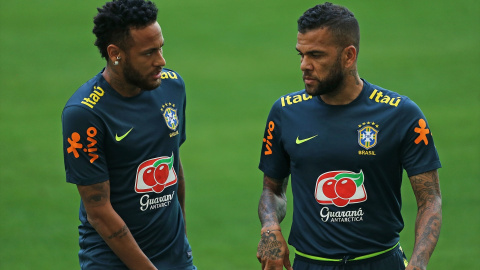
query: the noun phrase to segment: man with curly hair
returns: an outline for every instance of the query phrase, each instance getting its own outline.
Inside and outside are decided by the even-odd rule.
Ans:
[[[358,22],[352,13],[346,8],[326,2],[307,10],[298,20],[297,50],[300,56],[305,89],[281,97],[274,103],[267,120],[259,168],[264,172],[263,187],[258,212],[262,226],[257,255],[263,269],[292,269],[289,258],[289,251],[281,230],[280,223],[286,215],[286,199],[285,192],[290,175],[292,183],[293,203],[293,220],[288,243],[295,248],[295,258],[293,268],[297,270],[375,270],[425,269],[438,240],[441,224],[441,196],[437,170],[441,165],[426,118],[416,104],[407,97],[374,85],[359,77],[357,68],[360,34]],[[411,260],[407,260],[399,244],[399,235],[404,226],[401,214],[401,187],[403,168],[407,173],[417,201],[418,209],[415,227],[415,242]]]
[[[137,0],[114,0],[99,8],[94,20],[93,32],[97,38],[95,43],[106,62],[106,67],[77,90],[67,102],[62,113],[65,170],[67,182],[76,184],[81,198],[79,216],[81,223],[79,227],[79,258],[81,269],[165,269],[188,270],[195,269],[191,248],[186,236],[185,215],[185,183],[183,169],[179,155],[179,147],[185,140],[185,107],[186,101],[185,86],[181,76],[172,70],[164,68],[166,64],[163,54],[164,37],[157,21],[157,8],[151,1]]]

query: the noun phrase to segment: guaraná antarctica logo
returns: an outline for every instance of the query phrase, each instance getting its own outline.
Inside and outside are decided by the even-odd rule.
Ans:
[[[174,160],[173,152],[170,157],[158,157],[143,162],[138,168],[136,177],[135,190],[138,193],[147,193],[140,198],[140,210],[142,211],[158,209],[169,206],[175,195],[175,191],[169,194],[166,194],[162,196],[158,196],[151,198],[149,194],[153,192],[157,194],[162,193],[164,189],[177,183],[177,176],[173,166]]]

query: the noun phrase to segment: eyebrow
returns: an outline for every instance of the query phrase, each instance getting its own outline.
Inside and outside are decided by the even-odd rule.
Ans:
[[[165,44],[165,42],[163,42],[159,48],[155,47],[144,49],[146,50],[141,51],[142,53],[153,52],[153,51],[162,49]]]
[[[321,50],[314,50],[308,51],[304,53],[302,52],[297,48],[295,48],[297,52],[298,52],[302,54],[310,54],[317,53],[324,54],[325,52]]]

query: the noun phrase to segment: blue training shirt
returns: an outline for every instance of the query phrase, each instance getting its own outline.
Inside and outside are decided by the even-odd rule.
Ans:
[[[185,140],[185,112],[186,98],[184,81],[176,72],[165,68],[162,72],[162,83],[156,90],[144,91],[133,97],[123,97],[106,82],[101,72],[78,89],[65,105],[62,115],[64,158],[67,182],[79,185],[90,185],[110,180],[110,198],[112,206],[125,222],[141,249],[158,269],[193,269],[191,248],[185,235],[183,215],[177,196],[179,163],[179,147]],[[88,221],[83,203],[80,203],[79,256],[82,269],[127,269],[124,265],[108,246]]]
[[[290,175],[294,202],[293,220],[288,243],[301,252],[310,255],[329,258],[341,258],[348,255],[354,257],[381,251],[394,246],[399,240],[399,234],[404,225],[401,213],[401,189],[403,168],[411,176],[433,170],[441,167],[430,129],[425,117],[417,105],[407,97],[371,84],[364,80],[364,86],[359,96],[351,104],[335,106],[324,103],[320,97],[309,96],[304,90],[283,96],[275,102],[269,114],[265,130],[259,168],[269,177],[282,179]]]

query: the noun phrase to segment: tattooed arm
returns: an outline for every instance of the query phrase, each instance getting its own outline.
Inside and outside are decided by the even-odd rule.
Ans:
[[[410,181],[417,201],[418,210],[415,225],[415,243],[413,253],[408,266],[406,270],[421,270],[425,269],[437,243],[440,231],[442,221],[441,196],[437,169],[429,172],[424,173],[410,177]]]
[[[258,213],[262,225],[261,234],[261,239],[258,246],[257,253],[257,257],[262,266],[261,270],[282,270],[284,265],[286,269],[293,270],[289,258],[289,251],[285,240],[281,232],[280,224],[286,214],[286,209],[287,203],[285,194],[288,182],[288,178],[280,180],[269,177],[264,174],[263,187],[263,191],[259,202]]]
[[[110,202],[110,181],[100,183],[86,186],[77,185],[77,187],[87,213],[87,218],[89,222],[96,230],[114,252],[125,264],[130,269],[156,269],[139,247],[122,218],[114,210]]]

